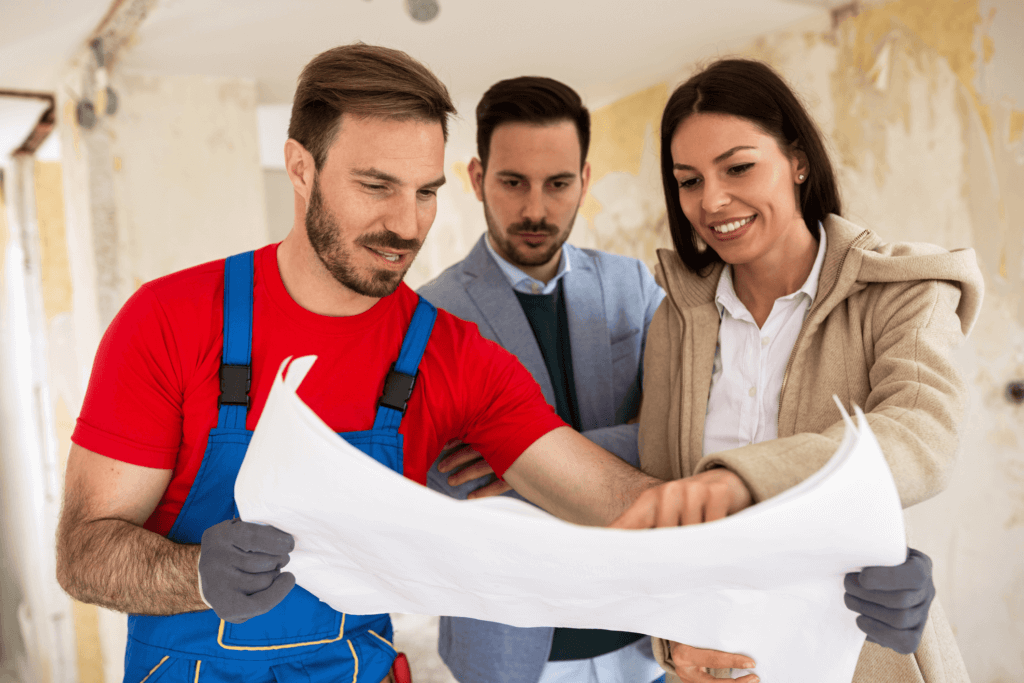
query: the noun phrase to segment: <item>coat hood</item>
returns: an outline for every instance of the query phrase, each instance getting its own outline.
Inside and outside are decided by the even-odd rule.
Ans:
[[[824,315],[849,296],[874,283],[906,282],[924,280],[942,280],[954,283],[960,287],[961,295],[957,308],[963,334],[968,335],[979,315],[984,292],[984,281],[973,249],[959,249],[948,251],[938,246],[925,243],[884,243],[876,233],[856,225],[838,216],[830,214],[823,223],[828,242],[819,280],[818,296],[811,309]],[[680,311],[713,302],[724,264],[716,263],[707,276],[702,277],[688,270],[674,250],[658,249],[659,264],[656,270],[656,280],[666,291],[669,299]]]

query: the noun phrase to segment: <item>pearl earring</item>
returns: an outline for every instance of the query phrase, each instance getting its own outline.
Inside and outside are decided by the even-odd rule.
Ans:
[[[804,174],[800,174],[798,177],[799,182],[800,181],[802,181],[805,179],[805,175]]]

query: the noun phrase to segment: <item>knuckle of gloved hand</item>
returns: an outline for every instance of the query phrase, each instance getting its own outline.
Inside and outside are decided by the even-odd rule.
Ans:
[[[254,574],[269,571],[276,569],[281,559],[277,556],[269,555],[262,553],[239,553],[235,558],[235,567],[241,571]]]
[[[902,632],[894,641],[892,649],[901,654],[908,655],[916,651],[920,640],[920,634],[913,632]]]
[[[930,601],[930,597],[926,589],[922,588],[917,590],[899,592],[887,606],[898,609],[910,609],[918,607]]]
[[[266,590],[273,582],[280,572],[276,570],[272,572],[265,572],[253,574],[243,573],[240,578],[237,585],[240,590],[247,595],[252,596]]]
[[[865,602],[859,598],[847,592],[844,596],[844,602],[848,609],[855,612],[862,613],[865,611]]]
[[[911,629],[918,625],[919,618],[914,612],[914,610],[904,610],[885,610],[885,623],[896,629],[902,630]]]
[[[294,548],[294,539],[291,535],[272,526],[253,525],[257,527],[252,536],[253,549],[270,554],[277,554],[284,555],[290,553]]]
[[[862,615],[856,618],[856,624],[861,631],[867,634],[868,640],[879,644],[883,644],[882,640],[888,627],[878,621],[866,616]]]
[[[916,564],[922,566],[927,574],[930,575],[932,568],[932,560],[929,556],[916,549],[910,549],[909,554],[908,561],[912,561]]]

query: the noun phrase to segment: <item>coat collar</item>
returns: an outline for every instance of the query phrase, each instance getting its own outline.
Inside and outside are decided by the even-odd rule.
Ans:
[[[837,216],[829,214],[823,223],[827,238],[825,258],[821,269],[814,308],[820,308],[835,300],[836,290],[840,290],[840,300],[848,294],[848,287],[853,285],[856,278],[856,269],[848,269],[842,280],[850,280],[847,287],[839,288],[840,272],[844,267],[849,252],[855,246],[869,249],[880,243],[879,238],[870,231],[859,227]],[[666,291],[673,304],[681,311],[696,308],[713,303],[724,266],[721,262],[713,264],[709,273],[703,277],[688,270],[674,249],[659,249],[657,253],[659,260],[656,276],[657,281]]]

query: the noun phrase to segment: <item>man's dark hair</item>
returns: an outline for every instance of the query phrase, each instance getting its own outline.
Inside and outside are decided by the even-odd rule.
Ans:
[[[316,168],[320,169],[337,134],[342,114],[349,114],[397,119],[418,119],[439,122],[447,141],[447,117],[456,111],[446,88],[430,70],[404,52],[384,47],[356,43],[333,48],[314,57],[305,67],[300,75],[294,99],[288,135],[300,143],[313,157]]]
[[[579,95],[570,87],[558,81],[545,77],[526,76],[500,81],[487,90],[476,109],[478,157],[486,170],[491,140],[495,129],[502,124],[518,122],[544,125],[561,121],[570,121],[575,124],[580,144],[581,156],[581,168],[586,159],[590,140],[590,116]]]
[[[794,93],[778,74],[764,63],[752,60],[728,59],[715,62],[680,85],[670,97],[663,114],[661,125],[661,168],[669,228],[676,251],[689,270],[696,273],[709,273],[709,266],[722,260],[715,251],[702,245],[680,206],[678,183],[673,173],[671,142],[678,127],[693,113],[713,113],[733,115],[747,120],[775,139],[785,154],[796,148],[806,155],[809,167],[807,180],[800,185],[800,209],[808,229],[817,237],[819,223],[830,213],[840,215],[841,204],[834,171],[818,129]]]

